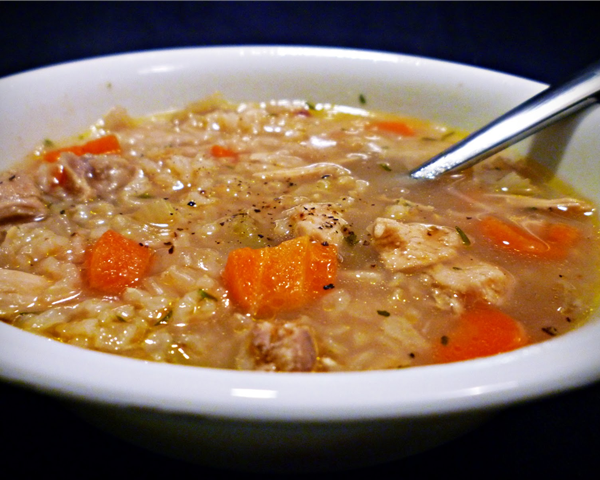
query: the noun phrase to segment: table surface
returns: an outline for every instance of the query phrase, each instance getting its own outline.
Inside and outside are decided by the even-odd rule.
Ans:
[[[334,2],[328,3],[296,2],[86,3],[35,3],[5,3],[0,20],[0,77],[51,64],[100,55],[159,48],[220,45],[263,44],[322,45],[382,50],[454,61],[504,71],[550,84],[600,58],[597,18],[589,3],[567,2],[500,3],[408,2]],[[600,383],[576,391],[509,408],[477,430],[434,450],[398,461],[353,472],[383,478],[422,474],[427,479],[457,471],[464,479],[477,476],[525,478],[534,474],[549,477],[590,478],[600,451]],[[58,474],[62,479],[111,477],[121,471],[131,472],[135,478],[185,478],[190,474],[203,479],[228,478],[232,473],[171,460],[148,452],[103,433],[78,418],[57,401],[14,385],[0,383],[3,446],[0,450],[0,470],[10,478],[32,474]],[[348,473],[310,474],[311,479],[346,477]],[[277,478],[274,474],[260,477]]]

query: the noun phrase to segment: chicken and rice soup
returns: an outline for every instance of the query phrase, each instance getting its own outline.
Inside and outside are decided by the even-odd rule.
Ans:
[[[498,155],[468,170],[432,181],[414,181],[406,172],[455,142],[461,135],[444,126],[360,109],[295,101],[232,104],[216,94],[179,111],[132,119],[123,108],[115,108],[83,135],[65,141],[47,140],[22,163],[0,176],[0,316],[5,323],[76,346],[152,361],[230,369],[278,371],[329,371],[387,369],[463,360],[504,352],[567,332],[585,320],[595,303],[599,284],[599,237],[594,208],[530,161]]]

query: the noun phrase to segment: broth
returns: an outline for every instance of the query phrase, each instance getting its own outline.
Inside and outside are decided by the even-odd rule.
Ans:
[[[595,208],[530,160],[499,154],[472,168],[432,181],[413,181],[406,173],[456,141],[462,135],[443,125],[366,110],[296,101],[232,104],[216,94],[181,110],[134,120],[121,107],[112,110],[84,136],[57,143],[46,141],[22,164],[0,176],[0,317],[7,323],[72,345],[148,360],[217,368],[276,371],[332,371],[398,368],[467,359],[499,353],[564,334],[585,320],[595,305],[599,284],[599,238]]]

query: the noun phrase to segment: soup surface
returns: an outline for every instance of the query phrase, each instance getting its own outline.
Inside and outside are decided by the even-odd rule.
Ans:
[[[406,172],[455,142],[461,134],[430,122],[347,107],[292,101],[232,104],[216,94],[178,111],[134,120],[121,108],[115,108],[84,135],[65,141],[47,140],[23,163],[0,175],[0,318],[11,325],[77,346],[148,360],[220,368],[277,371],[328,371],[386,369],[464,360],[504,352],[569,331],[585,320],[595,302],[599,284],[600,243],[595,208],[530,161],[498,155],[468,170],[432,181],[412,181]]]

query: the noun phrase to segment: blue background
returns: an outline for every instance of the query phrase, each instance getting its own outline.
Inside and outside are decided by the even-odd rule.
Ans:
[[[402,2],[155,2],[14,3],[0,2],[0,76],[67,61],[108,54],[170,47],[251,44],[317,45],[374,49],[444,59],[498,70],[553,84],[564,76],[600,58],[597,6],[592,2],[512,2],[508,3]],[[600,450],[600,385],[596,384],[581,390],[511,408],[471,434],[426,453],[392,463],[354,472],[374,478],[433,478],[457,474],[464,478],[530,478],[537,475],[549,478],[589,478],[598,476],[597,460]],[[231,473],[182,463],[154,455],[97,431],[63,408],[59,403],[12,385],[0,384],[1,432],[4,445],[0,450],[0,470],[5,479],[38,475],[66,479],[123,477],[116,472],[128,471],[132,478],[195,478],[210,479],[231,478]],[[301,475],[296,478],[326,479],[347,478],[348,473]],[[280,478],[268,475],[260,478]]]
[[[0,6],[0,44],[3,48],[0,63],[0,76],[50,64],[93,56],[155,48],[241,44],[291,44],[336,46],[375,49],[439,58],[491,68],[549,83],[559,80],[565,72],[573,71],[600,58],[597,5],[593,2],[274,2],[70,2],[66,3],[2,2]]]

